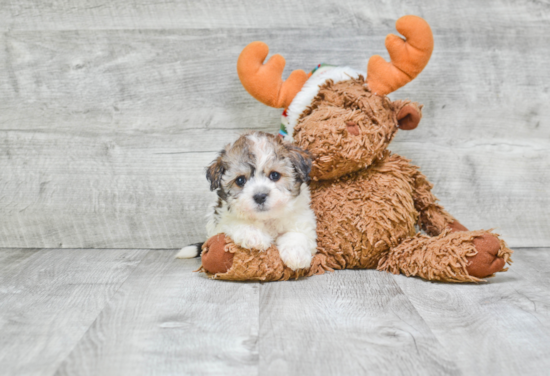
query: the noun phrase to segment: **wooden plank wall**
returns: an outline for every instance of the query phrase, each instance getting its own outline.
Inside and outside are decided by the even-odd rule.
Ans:
[[[250,0],[158,2],[93,0],[78,4],[64,1],[22,0],[2,3],[0,14],[0,247],[25,247],[176,248],[205,238],[203,213],[212,197],[204,176],[204,167],[221,147],[246,129],[276,131],[280,112],[257,103],[241,87],[234,68],[240,50],[250,41],[262,40],[287,58],[287,73],[296,68],[310,69],[321,62],[364,68],[372,53],[385,55],[384,38],[401,15],[414,14],[424,17],[432,25],[436,44],[431,62],[417,80],[393,94],[391,98],[410,98],[424,104],[424,117],[418,130],[400,133],[390,148],[414,161],[436,186],[435,191],[445,207],[471,229],[496,227],[512,247],[550,246],[550,154],[550,42],[550,5],[545,2],[473,1],[399,1],[369,2],[352,0],[299,2],[286,0],[259,2]]]

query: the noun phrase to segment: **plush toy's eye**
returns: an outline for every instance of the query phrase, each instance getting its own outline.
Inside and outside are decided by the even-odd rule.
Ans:
[[[270,180],[274,181],[275,182],[279,180],[281,176],[280,173],[276,172],[277,171],[272,171],[269,176]]]
[[[244,176],[241,176],[237,177],[236,181],[235,181],[237,185],[237,186],[242,187],[246,184],[246,177]]]

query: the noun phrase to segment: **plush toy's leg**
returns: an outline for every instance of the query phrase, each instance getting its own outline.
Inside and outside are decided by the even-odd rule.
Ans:
[[[471,232],[451,215],[437,202],[437,198],[430,192],[433,186],[419,170],[415,170],[412,174],[414,178],[414,189],[413,196],[416,209],[419,213],[418,224],[425,232],[434,238],[419,235],[404,242],[396,248],[390,251],[379,264],[379,269],[388,270],[395,273],[400,271],[407,275],[418,275],[424,278],[429,279],[448,281],[478,281],[495,273],[503,270],[506,262],[511,263],[510,256],[512,252],[498,236],[486,231],[477,231]]]
[[[223,234],[212,236],[203,246],[202,259],[202,266],[200,270],[206,273],[208,277],[215,279],[242,281],[250,281],[254,280],[267,281],[277,281],[310,276],[316,274],[322,274],[326,271],[331,269],[325,264],[326,256],[319,253],[313,257],[310,269],[300,269],[295,271],[285,266],[279,256],[279,252],[275,246],[272,246],[265,251],[249,250],[238,246],[228,237]]]
[[[506,262],[511,263],[510,256],[512,252],[498,236],[488,231],[455,231],[447,230],[435,237],[418,234],[414,237],[405,240],[399,245],[388,252],[379,262],[378,270],[388,271],[397,274],[401,273],[407,276],[418,276],[428,280],[434,280],[450,282],[478,282],[500,271],[507,271],[504,267]]]

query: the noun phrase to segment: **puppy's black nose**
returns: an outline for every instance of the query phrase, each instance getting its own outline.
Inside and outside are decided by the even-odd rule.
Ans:
[[[268,195],[265,193],[258,193],[260,194],[255,194],[253,197],[254,201],[258,204],[263,204],[265,202]]]

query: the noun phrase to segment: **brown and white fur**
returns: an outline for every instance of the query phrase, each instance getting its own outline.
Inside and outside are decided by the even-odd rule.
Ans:
[[[310,192],[307,184],[312,163],[310,155],[303,150],[271,134],[260,132],[251,132],[243,135],[233,143],[226,146],[208,168],[206,175],[212,190],[217,192],[218,199],[208,217],[207,228],[208,238],[221,233],[231,237],[236,244],[244,248],[264,251],[273,244],[277,245],[282,261],[290,268],[294,270],[310,267],[312,257],[316,252],[316,220],[314,212],[310,207]],[[189,258],[199,256],[201,243],[182,248],[176,257],[181,258]]]

